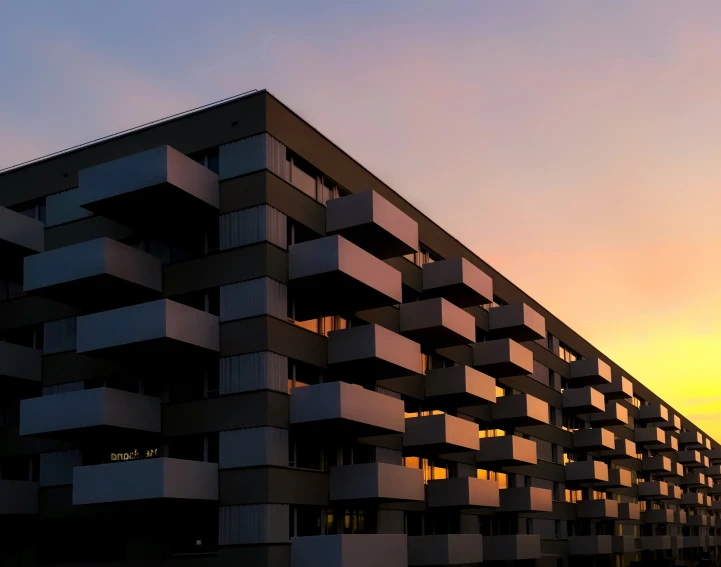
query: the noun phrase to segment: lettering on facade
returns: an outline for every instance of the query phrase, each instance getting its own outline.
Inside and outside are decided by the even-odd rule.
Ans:
[[[152,449],[134,449],[133,451],[123,452],[115,452],[111,453],[111,462],[122,461],[128,461],[141,459],[153,458],[158,456],[158,448]]]

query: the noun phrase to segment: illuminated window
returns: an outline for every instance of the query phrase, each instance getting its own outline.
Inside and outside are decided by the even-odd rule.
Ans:
[[[572,349],[564,343],[559,341],[559,357],[569,363],[577,360],[582,357]]]
[[[576,503],[578,501],[582,499],[582,490],[577,490],[565,489],[565,498],[566,502],[572,503]]]
[[[501,386],[496,386],[496,397],[501,397],[505,396],[505,392],[504,388],[500,387]]]
[[[502,473],[494,471],[490,471],[485,469],[477,469],[477,478],[485,480],[490,480],[498,482],[499,488],[502,489],[508,488],[508,476],[506,473]]]
[[[501,437],[506,436],[506,432],[504,430],[496,429],[488,429],[486,430],[479,430],[479,438],[490,438]]]
[[[636,395],[634,395],[632,401],[632,405],[638,408],[645,404],[644,400]]]
[[[421,267],[427,264],[442,260],[443,258],[426,247],[422,243],[419,247],[419,251],[411,254],[404,255],[403,257]]]

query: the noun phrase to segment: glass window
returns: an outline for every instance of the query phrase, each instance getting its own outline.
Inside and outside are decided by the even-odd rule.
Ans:
[[[317,197],[316,189],[317,185],[317,180],[316,176],[308,165],[296,156],[293,156],[291,163],[291,184],[315,200]]]

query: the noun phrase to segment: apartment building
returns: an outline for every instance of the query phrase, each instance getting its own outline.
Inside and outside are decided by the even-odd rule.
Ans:
[[[77,565],[340,567],[395,567],[440,565],[627,566],[662,564],[694,565],[702,557],[718,558],[721,534],[721,446],[268,93],[262,91],[0,172],[0,566]]]

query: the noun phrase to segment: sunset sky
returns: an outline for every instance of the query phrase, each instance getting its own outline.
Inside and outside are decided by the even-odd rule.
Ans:
[[[692,4],[675,1],[484,1],[256,2],[131,0],[124,2],[26,0],[18,3],[0,2],[0,168],[254,88],[269,90],[410,201],[720,442],[721,438],[721,3],[701,0]]]

